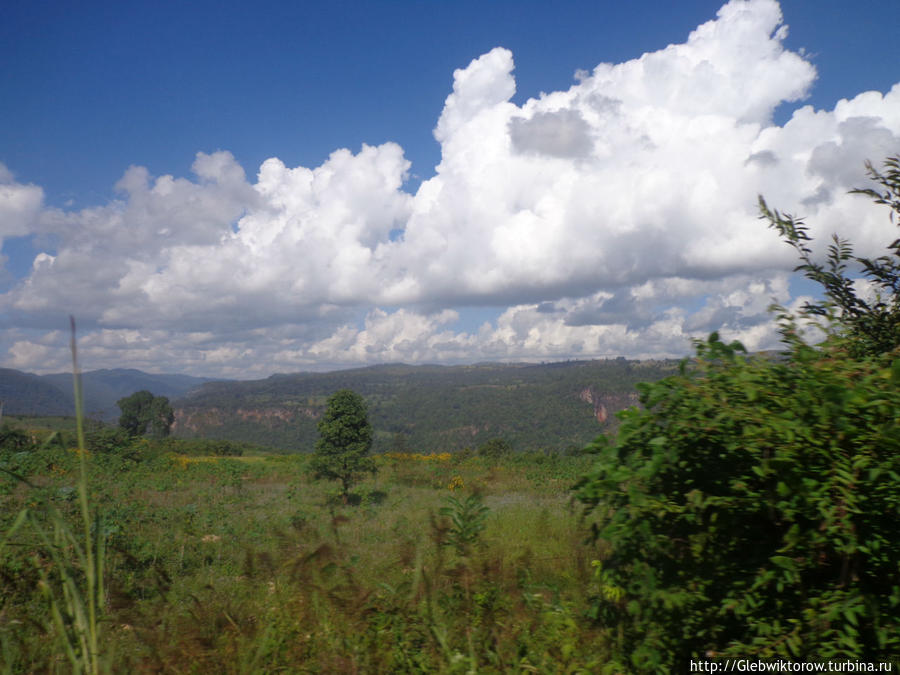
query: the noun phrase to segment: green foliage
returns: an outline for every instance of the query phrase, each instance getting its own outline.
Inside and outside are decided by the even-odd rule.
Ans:
[[[168,438],[156,443],[161,451],[173,452],[184,455],[193,456],[240,457],[247,453],[258,453],[264,451],[264,448],[248,443],[239,443],[225,440],[207,439],[182,439]]]
[[[501,438],[495,438],[487,441],[479,446],[477,450],[478,455],[490,459],[498,459],[512,455],[513,449],[511,445],[505,440]]]
[[[174,413],[167,397],[161,396],[155,396],[147,390],[142,390],[119,400],[117,404],[122,413],[119,419],[119,426],[132,436],[138,436],[148,434],[154,437],[161,438],[168,436],[174,420]]]
[[[320,436],[311,465],[315,477],[340,481],[342,489],[342,496],[346,499],[352,486],[366,473],[375,473],[377,468],[369,453],[372,443],[372,429],[368,421],[365,401],[360,395],[352,391],[344,389],[337,392],[328,399],[326,411],[317,425]]]
[[[697,366],[656,383],[641,385],[642,408],[624,412],[618,437],[613,443],[600,438],[593,447],[599,462],[581,482],[578,495],[597,515],[595,535],[610,547],[600,569],[591,616],[619,631],[618,654],[622,668],[675,671],[706,654],[795,658],[885,658],[900,653],[900,541],[895,534],[900,513],[900,429],[896,423],[900,402],[900,359],[856,361],[797,345],[785,360],[747,359],[738,344],[724,345],[714,333],[706,344],[698,344]]]
[[[450,524],[442,543],[453,547],[457,554],[464,556],[469,555],[472,548],[478,541],[480,534],[485,528],[487,515],[490,510],[483,502],[481,495],[477,493],[472,493],[464,499],[448,496],[444,500],[448,505],[443,507],[438,511],[441,515],[449,519]]]
[[[176,434],[255,442],[293,452],[311,452],[318,437],[316,423],[331,392],[346,388],[358,392],[367,402],[369,420],[374,430],[372,452],[456,452],[467,447],[475,448],[493,438],[502,437],[519,452],[584,447],[598,432],[615,424],[612,413],[636,402],[633,386],[640,381],[657,379],[675,371],[678,362],[607,360],[538,364],[489,364],[474,366],[380,366],[355,370],[277,376],[254,382],[209,383],[177,404],[184,415]],[[602,393],[611,418],[601,426],[594,415],[594,407],[578,396],[589,388]],[[408,450],[393,445],[406,442]]]
[[[823,659],[891,659],[900,654],[900,545],[895,533],[900,513],[900,348],[900,263],[900,239],[889,246],[893,255],[871,260],[855,257],[847,241],[835,237],[824,265],[813,261],[804,223],[769,209],[761,198],[762,216],[799,252],[803,274],[824,286],[825,301],[806,305],[803,317],[825,319],[826,342],[813,348],[800,339],[794,317],[777,307],[786,353],[773,359],[749,358],[740,343],[723,344],[716,333],[698,344],[695,364],[683,363],[679,374],[639,388],[643,408],[623,411],[617,439],[599,438],[590,450],[598,455],[597,464],[578,484],[578,496],[595,515],[594,536],[609,549],[605,558],[596,562],[590,616],[616,636],[614,666],[642,672],[688,670],[689,660],[711,655]],[[867,167],[886,192],[862,191],[897,213],[900,206],[898,159],[889,159],[886,177]],[[847,270],[857,264],[882,292],[874,302],[861,298]]]
[[[798,253],[801,263],[796,269],[823,287],[826,300],[819,302],[807,302],[802,310],[806,316],[826,319],[826,329],[835,331],[846,339],[846,345],[852,356],[860,357],[885,353],[900,345],[900,239],[896,239],[888,246],[889,254],[872,259],[855,256],[848,240],[833,235],[825,264],[812,260],[807,226],[801,220],[769,208],[760,196],[761,215]],[[891,210],[891,219],[900,214],[900,156],[886,159],[884,174],[876,170],[870,162],[866,166],[870,177],[879,185],[879,189],[857,189],[852,192],[869,196],[878,204],[887,205]],[[850,264],[858,267],[873,285],[876,292],[874,299],[866,299],[859,294],[854,279],[847,275]]]
[[[35,448],[35,442],[28,434],[21,430],[12,426],[8,423],[4,423],[0,430],[0,453],[12,453],[23,452],[31,450]]]
[[[126,429],[119,427],[110,427],[104,425],[88,430],[85,435],[86,446],[89,452],[94,453],[105,453],[128,454],[133,439]]]

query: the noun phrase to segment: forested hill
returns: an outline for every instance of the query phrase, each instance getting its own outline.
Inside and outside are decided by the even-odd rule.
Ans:
[[[87,416],[108,421],[115,421],[121,413],[115,403],[120,399],[141,390],[148,390],[155,395],[173,399],[183,395],[192,388],[209,381],[209,378],[200,378],[177,374],[152,374],[132,369],[102,369],[82,373],[82,388],[84,396],[84,409]],[[37,375],[10,369],[0,369],[0,401],[4,401],[4,412],[8,414],[39,415],[75,415],[72,373]]]
[[[74,415],[73,401],[71,395],[67,396],[57,387],[37,375],[12,369],[0,368],[0,401],[6,414],[51,415]],[[71,376],[68,384],[71,390]]]
[[[476,446],[495,437],[507,440],[515,450],[563,450],[570,446],[583,446],[614,421],[613,413],[637,402],[635,383],[653,381],[675,371],[675,361],[634,361],[618,360],[576,361],[545,364],[487,364],[468,366],[422,366],[386,365],[327,373],[276,375],[261,381],[207,383],[177,402],[174,434],[250,441],[299,452],[311,452],[317,437],[316,422],[325,407],[326,398],[339,389],[351,389],[365,397],[376,436],[374,452],[405,448],[412,452],[452,451]]]

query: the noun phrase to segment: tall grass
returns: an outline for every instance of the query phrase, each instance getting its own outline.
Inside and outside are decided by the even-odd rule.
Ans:
[[[334,499],[333,487],[311,480],[304,455],[237,458],[177,454],[170,445],[148,440],[130,441],[130,447],[93,449],[90,429],[76,429],[78,451],[49,449],[35,452],[34,472],[0,500],[7,505],[10,547],[0,552],[4,607],[0,607],[0,659],[8,672],[204,672],[415,673],[600,672],[605,658],[605,637],[584,618],[596,551],[585,545],[586,526],[567,504],[571,474],[580,471],[581,458],[383,457],[380,474],[359,484],[353,507]],[[95,513],[103,511],[108,535]],[[73,371],[78,374],[77,351],[73,349]]]
[[[83,424],[83,401],[77,351],[75,320],[70,317],[73,380],[76,415],[77,450],[79,471],[77,487],[82,529],[80,533],[73,531],[60,511],[50,502],[21,509],[0,545],[0,556],[20,530],[30,529],[36,537],[37,543],[30,560],[39,576],[39,589],[46,601],[52,627],[73,672],[95,675],[101,671],[101,629],[100,616],[104,602],[105,535],[99,517],[91,513],[88,492],[87,455]],[[10,656],[4,647],[4,667],[7,672],[14,672]]]

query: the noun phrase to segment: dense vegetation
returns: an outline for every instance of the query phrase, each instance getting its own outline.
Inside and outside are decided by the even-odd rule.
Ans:
[[[88,491],[105,537],[106,600],[100,625],[101,662],[116,672],[223,673],[290,672],[359,673],[446,672],[597,672],[606,657],[599,633],[582,618],[589,607],[583,590],[591,581],[591,560],[597,556],[570,498],[570,486],[589,465],[584,457],[518,455],[499,462],[476,456],[462,459],[449,454],[376,456],[379,473],[354,487],[358,506],[344,507],[334,485],[313,480],[307,455],[188,456],[171,451],[172,444],[203,442],[143,439],[120,451],[90,453]],[[72,672],[41,592],[41,569],[53,570],[36,533],[22,528],[0,556],[4,609],[0,632],[0,663],[9,672]],[[2,455],[33,487],[4,474],[1,516],[5,531],[23,506],[36,513],[55,509],[77,524],[78,457],[68,443],[43,446],[21,452]]]
[[[599,589],[591,613],[600,623],[619,627],[615,653],[622,669],[686,671],[690,659],[709,653],[733,657],[752,655],[809,659],[900,655],[900,542],[896,535],[900,514],[900,387],[900,359],[856,361],[797,345],[784,362],[748,358],[714,338],[699,347],[697,367],[641,389],[644,409],[626,412],[615,443],[597,443],[600,461],[587,478],[578,496],[597,509],[597,536],[611,548],[598,570]]]
[[[119,427],[130,436],[140,436],[148,434],[158,438],[163,438],[169,435],[174,419],[174,413],[167,397],[161,396],[154,396],[149,390],[142,390],[119,400],[117,404],[121,412],[119,419]]]
[[[83,407],[86,417],[113,423],[120,414],[116,401],[140,390],[149,390],[155,395],[173,399],[210,380],[184,375],[155,375],[132,369],[103,369],[82,373]],[[73,415],[75,406],[71,373],[36,375],[15,370],[0,368],[0,401],[4,402],[4,414],[36,416]]]
[[[643,407],[625,412],[616,440],[599,439],[594,446],[599,461],[581,483],[579,497],[594,511],[595,537],[609,547],[598,567],[591,616],[609,630],[613,668],[642,671],[687,671],[690,660],[709,655],[724,657],[777,657],[799,659],[896,659],[900,654],[900,432],[900,335],[898,328],[900,242],[891,245],[892,254],[873,261],[854,257],[849,244],[835,237],[825,266],[811,261],[803,222],[770,210],[761,202],[763,215],[801,254],[801,271],[823,285],[824,301],[809,304],[798,319],[779,309],[785,352],[779,359],[748,358],[739,343],[724,344],[715,333],[697,346],[697,362],[683,365],[679,374],[640,388]],[[869,169],[886,192],[864,191],[900,214],[900,176],[896,159],[889,160],[887,177]],[[847,273],[848,263],[857,263],[883,293],[872,302],[859,297]],[[821,319],[828,339],[813,348],[799,336],[798,320]]]
[[[173,433],[179,436],[202,436],[263,443],[290,452],[311,452],[318,437],[317,423],[328,396],[339,389],[351,389],[365,398],[374,432],[373,451],[377,453],[400,449],[396,445],[403,442],[421,452],[443,452],[474,448],[494,438],[502,437],[517,451],[564,450],[570,446],[581,448],[605,428],[596,419],[594,405],[581,397],[592,389],[608,410],[607,427],[615,421],[612,413],[636,402],[634,387],[637,382],[657,379],[675,371],[677,362],[609,360],[542,364],[492,364],[453,367],[392,365],[333,372],[280,375],[254,382],[210,383],[175,403],[178,416]]]

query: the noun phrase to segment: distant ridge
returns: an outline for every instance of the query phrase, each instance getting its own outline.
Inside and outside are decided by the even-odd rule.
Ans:
[[[636,382],[657,380],[675,371],[677,361],[633,361],[616,359],[591,361],[568,361],[537,364],[411,365],[393,363],[322,373],[311,372],[273,375],[263,380],[210,382],[192,390],[175,403],[176,420],[173,434],[255,442],[295,452],[311,452],[317,437],[316,424],[325,407],[328,396],[340,389],[349,388],[364,396],[375,432],[374,452],[405,448],[412,452],[453,451],[476,446],[492,438],[503,437],[518,450],[564,450],[571,446],[581,447],[617,421],[613,413],[637,402]]]
[[[0,368],[0,399],[3,403],[3,414],[8,415],[72,415],[74,408],[71,394],[67,396],[56,386],[37,375],[12,369]],[[72,387],[71,375],[69,375],[69,387]]]
[[[173,400],[184,395],[194,388],[214,380],[178,374],[152,374],[134,369],[101,369],[82,373],[82,386],[84,394],[84,409],[87,416],[108,421],[116,420],[120,412],[116,404],[119,399],[141,390],[149,390],[155,395],[168,397]],[[17,415],[74,415],[74,407],[72,373],[38,375],[11,369],[0,369],[0,400],[4,401],[4,414]]]
[[[330,395],[341,388],[354,389],[366,399],[375,433],[374,451],[381,452],[401,447],[411,452],[453,451],[476,446],[492,438],[504,438],[517,450],[559,450],[582,446],[616,423],[615,412],[638,402],[635,383],[657,380],[675,371],[677,360],[630,361],[622,359],[533,363],[481,363],[465,365],[412,365],[393,363],[326,372],[281,373],[252,381],[218,380],[175,374],[152,374],[134,369],[101,369],[82,374],[87,416],[113,422],[120,416],[116,401],[139,390],[170,398],[176,411],[175,436],[217,438],[258,443],[293,452],[311,452],[317,437],[316,424]],[[8,415],[72,415],[74,411],[71,373],[41,375],[0,368],[0,398]]]

